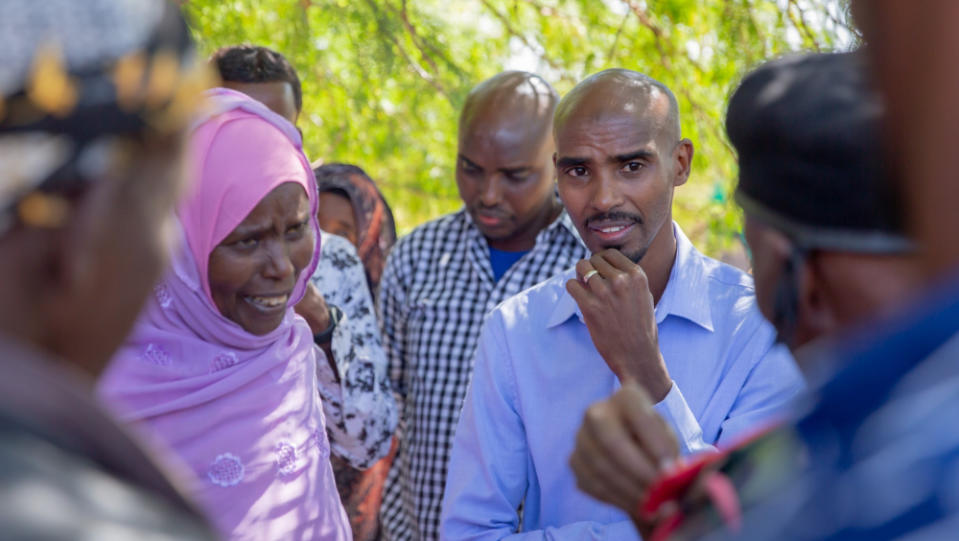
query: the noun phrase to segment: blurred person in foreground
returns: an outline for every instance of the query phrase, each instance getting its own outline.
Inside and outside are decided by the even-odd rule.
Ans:
[[[180,169],[182,134],[205,83],[203,66],[197,63],[186,25],[171,3],[146,0],[68,0],[44,2],[7,0],[0,9],[0,284],[0,496],[0,530],[5,539],[99,539],[103,538],[214,539],[209,527],[149,454],[111,419],[91,397],[92,383],[123,339],[164,266],[169,242],[167,222],[175,201],[184,188]]]
[[[421,225],[397,242],[390,254],[382,277],[379,304],[393,387],[402,400],[402,413],[398,436],[401,444],[388,477],[381,514],[386,540],[433,540],[439,538],[440,513],[453,435],[473,371],[473,357],[485,315],[502,301],[570,266],[588,253],[556,193],[553,164],[552,119],[559,96],[543,78],[529,72],[507,71],[477,84],[467,96],[459,118],[455,179],[464,208]]]
[[[877,398],[875,387],[897,363],[873,361],[856,380],[847,379],[849,368],[867,359],[854,352],[876,340],[901,355],[906,344],[875,338],[874,329],[896,319],[922,288],[918,252],[905,233],[904,210],[880,148],[883,106],[861,53],[803,55],[770,62],[747,76],[730,100],[726,129],[739,154],[740,172],[736,198],[746,214],[746,235],[752,252],[760,307],[816,383],[795,423],[756,437],[700,473],[684,494],[671,499],[669,516],[642,515],[639,506],[650,485],[634,485],[617,494],[612,471],[658,461],[643,443],[655,425],[647,420],[647,399],[640,388],[626,388],[606,402],[593,406],[585,419],[572,460],[585,491],[630,511],[643,532],[684,516],[674,538],[697,538],[720,526],[724,503],[705,501],[706,486],[727,479],[736,490],[726,499],[745,510],[738,533],[719,530],[714,536],[755,539],[884,539],[911,532],[922,509],[907,510],[914,504],[929,505],[921,499],[900,498],[918,485],[910,476],[923,470],[907,448],[886,447],[882,441],[901,437],[913,443],[932,442],[921,422],[913,427],[902,423],[907,417],[921,418],[921,410],[901,404],[866,413]],[[847,423],[859,417],[855,431]]]
[[[124,421],[173,450],[194,474],[188,487],[225,539],[308,539],[343,541],[353,538],[336,490],[329,459],[330,451],[316,378],[317,364],[326,362],[306,321],[292,308],[300,301],[319,258],[318,199],[313,172],[303,152],[299,132],[285,119],[243,93],[221,88],[207,92],[211,109],[190,134],[191,165],[189,173],[196,183],[193,193],[178,206],[175,219],[182,242],[172,255],[172,264],[133,330],[99,382],[99,393]]]
[[[634,539],[637,534],[627,515],[580,492],[566,459],[585,410],[629,381],[639,384],[650,397],[651,418],[663,436],[653,442],[661,460],[648,471],[623,470],[619,485],[639,484],[665,463],[708,450],[777,419],[804,383],[787,349],[775,344],[775,332],[757,308],[750,276],[699,253],[671,217],[674,190],[688,181],[693,157],[693,143],[682,137],[677,99],[665,85],[632,70],[610,69],[588,77],[561,99],[554,118],[555,160],[560,198],[593,255],[550,279],[505,301],[486,318],[475,360],[475,371],[455,438],[443,508],[442,539],[523,539]]]
[[[364,268],[369,291],[375,295],[385,263],[385,258],[397,237],[391,211],[371,178],[360,168],[355,165],[332,163],[318,166],[314,169],[320,194],[321,213],[319,217],[321,229],[341,235],[356,247],[358,257]],[[354,469],[344,460],[334,456],[332,461],[339,491],[353,528],[356,541],[368,541],[377,538],[379,533],[378,516],[384,485],[397,445],[394,441],[389,454],[365,470]],[[362,297],[367,289],[363,283],[357,283],[357,273],[344,274],[335,270],[353,268],[358,260],[349,252],[326,254],[331,271],[314,273],[313,282],[331,303],[355,308],[351,314],[354,334],[364,343],[379,348],[380,336],[375,314],[366,301],[361,305],[354,300]],[[371,370],[363,380],[369,382],[375,381]]]
[[[381,460],[389,451],[397,420],[397,407],[389,384],[386,356],[383,349],[369,281],[370,267],[365,268],[357,249],[363,250],[371,261],[382,248],[377,244],[353,246],[352,241],[323,229],[340,215],[335,206],[321,202],[318,218],[323,239],[320,259],[303,300],[295,308],[306,319],[314,333],[314,342],[323,349],[328,362],[317,365],[317,377],[333,453],[332,460],[338,487],[351,522],[355,539],[362,541],[373,538],[377,529],[376,514],[380,499],[375,480],[383,478],[383,473],[358,474],[360,469],[388,469],[388,463]],[[296,71],[283,55],[266,47],[250,45],[236,45],[221,48],[212,55],[211,62],[223,80],[224,86],[247,94],[268,106],[274,112],[296,124],[302,108],[302,87]],[[372,217],[389,217],[389,222],[381,222],[383,236],[392,231],[392,218],[387,208]]]

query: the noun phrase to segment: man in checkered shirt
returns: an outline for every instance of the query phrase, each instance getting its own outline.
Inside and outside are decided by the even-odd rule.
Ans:
[[[391,378],[401,401],[400,449],[389,476],[381,512],[384,537],[389,540],[436,539],[450,446],[472,372],[472,359],[484,317],[498,303],[568,268],[589,254],[555,193],[551,120],[559,96],[541,77],[525,72],[504,72],[478,85],[468,96],[460,117],[456,180],[465,208],[422,225],[397,243],[388,260],[382,281],[380,307],[385,345],[391,366]]]

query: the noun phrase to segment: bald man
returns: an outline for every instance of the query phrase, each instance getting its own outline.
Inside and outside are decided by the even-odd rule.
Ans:
[[[802,378],[786,349],[775,344],[775,332],[757,310],[750,276],[698,253],[671,217],[672,190],[688,181],[694,146],[680,135],[678,106],[671,90],[655,80],[629,70],[607,70],[585,79],[557,105],[554,129],[559,194],[569,215],[593,255],[547,281],[507,300],[487,317],[476,352],[474,376],[455,437],[443,507],[442,538],[479,540],[518,539],[637,539],[628,515],[579,491],[567,460],[587,406],[611,394],[625,382],[637,382],[650,397],[643,413],[670,427],[644,443],[661,456],[660,470],[676,459],[737,439],[776,417],[802,386]],[[623,471],[623,487],[647,486],[658,472]]]
[[[394,390],[401,396],[400,451],[388,478],[381,515],[386,540],[437,540],[440,508],[451,441],[472,371],[472,359],[484,316],[501,301],[563,270],[588,254],[555,192],[551,119],[559,96],[541,77],[525,72],[504,72],[476,86],[467,97],[460,117],[456,178],[464,209],[421,225],[394,246],[382,277],[380,304],[385,345],[390,362]]]

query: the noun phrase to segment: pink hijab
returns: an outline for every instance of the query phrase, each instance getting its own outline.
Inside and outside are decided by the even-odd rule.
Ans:
[[[329,459],[329,445],[315,381],[315,362],[326,362],[313,344],[309,325],[292,310],[303,294],[319,255],[319,229],[315,219],[318,202],[312,169],[302,152],[300,136],[291,124],[245,94],[217,88],[209,93],[214,109],[212,116],[197,126],[190,138],[194,192],[179,208],[177,214],[184,242],[174,251],[171,269],[156,290],[131,335],[111,363],[98,388],[103,399],[121,419],[142,429],[148,438],[168,447],[194,474],[191,485],[192,494],[224,536],[231,539],[291,539],[350,540],[349,525],[337,494]],[[281,326],[264,336],[253,335],[219,313],[210,296],[207,267],[210,253],[268,193],[286,181],[302,185],[310,204],[316,248],[311,264],[301,272]]]

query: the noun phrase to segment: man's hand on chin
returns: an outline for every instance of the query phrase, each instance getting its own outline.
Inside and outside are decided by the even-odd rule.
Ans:
[[[577,278],[567,281],[567,290],[579,306],[595,347],[611,369],[621,381],[632,380],[642,385],[654,402],[659,402],[670,392],[672,382],[658,346],[658,330],[654,314],[653,297],[650,292],[645,272],[617,249],[607,249],[579,262],[576,266]]]

